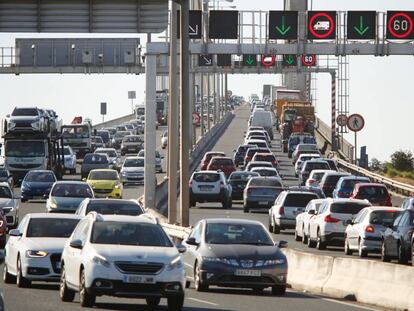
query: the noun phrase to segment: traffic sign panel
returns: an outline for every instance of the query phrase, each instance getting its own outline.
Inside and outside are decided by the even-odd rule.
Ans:
[[[316,66],[316,55],[314,54],[306,54],[301,56],[301,61],[303,66],[308,67]]]
[[[213,55],[209,54],[200,54],[199,57],[198,64],[200,67],[207,66],[212,66],[213,64]]]
[[[347,38],[353,40],[368,40],[376,38],[376,11],[347,11]]]
[[[296,40],[298,36],[298,11],[269,11],[269,26],[268,33],[269,39],[277,39]]]
[[[308,39],[326,39],[330,40],[336,38],[336,11],[308,11]]]
[[[239,17],[238,11],[221,10],[219,11],[210,11],[209,20],[209,39],[238,39],[238,15]]]
[[[189,13],[189,38],[192,39],[201,39],[202,35],[202,11],[200,10],[190,10]],[[180,22],[178,22],[177,25],[177,35],[179,39],[180,37]],[[177,20],[180,21],[180,10],[178,10],[177,13]]]
[[[348,117],[344,114],[340,114],[339,116],[338,114],[336,121],[339,127],[340,126],[347,126]]]
[[[249,67],[250,66],[257,66],[257,55],[255,54],[243,54],[243,66]]]
[[[387,28],[386,39],[414,39],[414,11],[387,11]]]
[[[231,66],[231,54],[217,54],[217,66],[226,67]]]
[[[261,58],[261,62],[262,66],[267,67],[267,68],[273,66],[275,63],[275,55],[271,54],[273,55],[262,55]]]
[[[363,129],[365,124],[365,121],[363,117],[359,114],[353,114],[348,117],[347,124],[348,128],[352,131],[357,132]]]
[[[287,67],[292,66],[297,66],[297,56],[293,54],[286,54],[288,55],[283,55],[283,66]]]

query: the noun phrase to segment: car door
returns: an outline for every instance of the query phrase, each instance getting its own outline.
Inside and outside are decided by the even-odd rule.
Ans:
[[[365,218],[369,211],[365,210],[361,210],[356,216],[352,224],[349,225],[347,229],[347,236],[349,245],[352,249],[356,249],[358,247],[358,243],[360,234],[360,230]]]
[[[399,229],[400,240],[401,244],[405,250],[410,250],[411,248],[411,239],[413,234],[414,224],[414,212],[412,211],[406,211],[407,217],[404,218],[404,222],[401,222]]]
[[[385,242],[386,246],[387,254],[393,256],[397,256],[397,242],[399,238],[399,229],[400,223],[402,223],[407,215],[407,212],[403,213],[397,217],[389,231],[386,235],[385,238]]]
[[[11,273],[16,274],[16,267],[18,250],[22,241],[24,234],[25,236],[27,224],[30,218],[27,216],[23,218],[23,219],[20,223],[17,229],[22,233],[22,236],[18,237],[14,236],[9,236],[8,242],[7,242],[5,250],[6,254],[6,260],[8,268]]]
[[[312,240],[316,240],[317,230],[317,229],[322,218],[323,218],[323,214],[324,214],[327,208],[328,204],[329,203],[325,202],[323,203],[322,203],[318,212],[315,216],[311,218],[309,223],[310,227],[310,229],[309,236],[310,236]]]
[[[68,283],[74,285],[78,285],[78,274],[77,266],[80,254],[79,250],[69,246],[65,250],[65,256],[64,261],[65,259],[64,265],[65,263],[66,276]],[[88,221],[87,219],[83,219],[78,225],[75,229],[70,240],[73,241],[77,240],[81,240],[81,235],[84,231],[85,227],[87,227]]]
[[[185,267],[186,275],[194,277],[194,264],[196,260],[198,252],[197,251],[199,247],[199,245],[190,245],[186,243],[185,244],[186,248],[187,246],[187,251],[184,255]],[[201,242],[202,222],[199,222],[194,228],[188,238],[194,238],[196,242],[196,243],[200,244]]]

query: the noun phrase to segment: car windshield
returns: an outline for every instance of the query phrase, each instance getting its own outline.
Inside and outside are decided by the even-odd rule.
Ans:
[[[88,184],[86,184],[58,183],[53,188],[51,195],[55,197],[63,197],[88,198],[92,198],[93,196],[91,189]]]
[[[109,131],[97,131],[97,135],[101,137],[104,141],[109,141],[110,137],[110,135]]]
[[[27,230],[26,236],[34,238],[69,238],[79,221],[78,219],[72,219],[50,218],[32,218],[29,223]]]
[[[38,116],[38,110],[35,108],[15,108],[12,113],[12,116]]]
[[[206,243],[211,244],[243,244],[262,245],[273,246],[274,244],[267,232],[263,228],[261,225],[253,224],[222,223],[221,223],[209,223],[206,227]]]
[[[309,202],[314,199],[318,199],[318,195],[311,193],[291,193],[286,196],[286,198],[284,204],[285,206],[300,207],[306,207]]]
[[[99,202],[90,202],[86,209],[86,215],[90,212],[94,211],[100,214],[107,215],[122,215],[137,216],[143,213],[142,209],[135,203],[131,202],[125,202],[115,203],[111,201],[107,202],[97,201]]]
[[[101,244],[122,245],[135,245],[140,246],[163,247],[172,247],[173,245],[162,228],[158,225],[146,223],[132,222],[123,222],[106,221],[102,222],[95,222],[92,230],[91,243]]]
[[[388,197],[388,193],[385,187],[369,186],[365,187],[361,187],[360,190],[359,197],[363,198],[364,199],[380,198],[384,198]]]
[[[145,152],[144,150],[140,150],[137,156],[139,157],[143,157],[145,156]],[[155,153],[155,157],[157,158],[161,158],[161,156],[159,152],[159,151],[156,150]]]
[[[24,141],[24,143],[21,141],[6,141],[5,155],[8,157],[43,157],[45,154],[45,143],[42,141]]]
[[[340,175],[327,175],[325,179],[325,183],[331,185],[336,185],[338,181],[342,176]]]
[[[62,129],[62,137],[65,138],[88,138],[90,135],[89,126],[85,125],[81,125],[79,126],[63,126]]]
[[[282,187],[282,185],[279,179],[275,178],[268,178],[264,177],[260,178],[259,177],[255,177],[251,179],[249,183],[249,187]]]
[[[193,178],[196,182],[216,182],[220,180],[220,175],[216,173],[196,173]]]
[[[211,159],[211,164],[215,165],[226,166],[231,166],[233,165],[233,161],[231,159],[221,158]]]
[[[365,180],[351,179],[347,179],[349,180],[344,180],[342,184],[342,188],[353,189],[355,185],[361,183],[365,182],[369,182],[369,180]]]
[[[142,142],[142,139],[140,137],[136,136],[127,136],[123,138],[123,142]]]
[[[99,143],[103,143],[103,139],[99,136],[93,136],[92,138],[92,142]]]
[[[89,154],[84,157],[83,164],[107,164],[108,162],[108,160],[106,156],[99,154]]]
[[[115,150],[108,150],[98,149],[94,152],[96,153],[100,153],[109,155],[107,156],[113,158],[117,157],[117,154]]]
[[[4,186],[0,186],[0,198],[4,198],[11,199],[13,198],[12,192],[11,192],[10,188]]]
[[[135,159],[126,159],[123,166],[126,167],[144,167],[144,159],[142,158],[137,158]]]
[[[393,224],[396,217],[401,213],[400,211],[392,210],[383,210],[379,211],[375,211],[370,214],[370,216],[369,223],[382,225],[387,227]]]
[[[89,174],[88,179],[91,180],[118,180],[119,178],[118,173],[115,171],[91,171]]]
[[[24,181],[29,182],[54,182],[57,180],[52,172],[29,172],[24,179]]]
[[[70,149],[68,147],[64,147],[64,155],[71,155]]]
[[[278,174],[276,170],[274,169],[268,169],[258,168],[254,168],[252,171],[259,173],[260,176],[278,176]]]
[[[331,206],[331,211],[332,213],[345,214],[350,214],[354,215],[359,213],[361,209],[371,205],[367,204],[360,203],[346,202],[339,202],[337,203],[333,203]]]

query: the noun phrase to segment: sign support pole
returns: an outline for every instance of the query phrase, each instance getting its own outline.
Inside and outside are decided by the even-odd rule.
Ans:
[[[336,152],[338,149],[336,138],[336,74],[333,70],[331,73],[331,135],[332,151]]]
[[[354,151],[355,165],[358,165],[357,154],[357,132],[355,132],[354,135],[355,135],[354,138],[355,138],[354,143]]]

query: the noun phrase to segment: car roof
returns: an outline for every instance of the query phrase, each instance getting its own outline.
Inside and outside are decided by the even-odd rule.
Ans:
[[[125,160],[130,159],[144,159],[144,157],[132,156],[127,156],[125,159]]]
[[[208,174],[206,173],[211,174],[219,174],[221,173],[217,171],[201,170],[199,171],[197,171],[192,174]]]
[[[232,158],[231,157],[217,156],[213,156],[211,160],[217,159],[221,159],[232,160]]]
[[[370,206],[365,209],[367,209],[371,212],[376,211],[385,211],[392,210],[399,211],[403,211],[405,210],[399,207],[395,207],[379,206]]]
[[[53,171],[49,170],[31,170],[27,173],[54,173]]]
[[[95,151],[95,153],[110,151],[116,151],[116,149],[114,148],[97,148]]]
[[[272,156],[276,157],[275,156],[272,152],[257,152],[254,156],[258,155],[261,156]]]
[[[326,172],[325,173],[324,177],[329,176],[335,175],[338,176],[351,176],[351,174],[347,172],[339,172],[332,170]]]
[[[93,171],[94,172],[117,172],[116,170],[112,169],[92,169],[91,172]]]
[[[143,214],[138,216],[120,215],[113,215],[107,214],[109,215],[104,215],[96,213],[91,213],[87,215],[94,214],[97,216],[96,221],[100,221],[111,222],[109,221],[116,222],[127,222],[132,223],[130,222],[139,223],[145,223],[154,224],[156,223],[155,218],[152,218],[147,215]]]
[[[299,155],[299,158],[304,157],[316,156],[316,157],[320,158],[320,154],[319,154],[313,153],[315,154],[303,154]]]
[[[276,168],[270,167],[256,167],[252,168],[252,171],[263,170],[275,171],[277,172]]]
[[[32,219],[35,218],[45,218],[54,219],[58,218],[65,219],[80,219],[83,217],[73,214],[55,213],[30,213],[26,215]]]
[[[348,176],[344,176],[340,178],[343,180],[348,180],[348,179],[352,180],[365,179],[369,179],[369,177],[365,176],[361,176],[352,175]]]
[[[208,219],[204,219],[204,220],[207,224],[211,223],[218,224],[222,223],[223,224],[254,224],[263,226],[261,222],[255,220],[243,219],[237,219],[231,218],[233,219],[227,218],[210,218]]]
[[[61,181],[57,181],[56,180],[55,185],[58,184],[73,184],[77,185],[75,184],[84,185],[89,185],[89,184],[83,181],[67,180],[59,180]]]
[[[248,141],[249,143],[260,142],[265,142],[265,140],[259,139],[249,139]]]
[[[307,189],[299,190],[300,189],[290,190],[288,189],[284,191],[288,194],[299,194],[297,195],[305,194],[309,194],[313,195],[318,196],[316,193],[312,191]]]
[[[361,188],[364,187],[383,187],[387,188],[386,187],[384,184],[376,183],[360,183],[355,185],[355,187]]]
[[[220,151],[209,151],[205,153],[205,155],[216,154],[226,154],[224,152]]]
[[[252,161],[247,165],[256,164],[263,164],[269,166],[267,165],[271,165],[271,163],[267,161]]]
[[[347,198],[335,198],[337,199],[330,198],[326,198],[327,201],[332,204],[335,203],[353,203],[351,202],[357,203],[361,203],[370,204],[368,200],[355,199]]]

